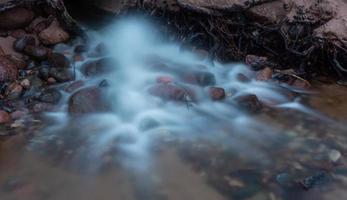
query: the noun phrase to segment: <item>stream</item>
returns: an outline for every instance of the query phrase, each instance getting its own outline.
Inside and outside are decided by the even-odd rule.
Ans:
[[[76,47],[83,43],[80,39],[56,46],[54,51],[62,53],[74,61],[75,76],[77,81],[54,86],[63,96],[55,110],[40,116],[34,116],[20,126],[10,130],[13,136],[0,140],[0,200],[7,200],[112,200],[221,200],[225,199],[268,200],[312,199],[317,200],[343,199],[346,195],[347,181],[347,165],[345,157],[347,150],[347,114],[346,87],[313,81],[311,90],[304,90],[271,80],[267,81],[256,80],[256,73],[243,63],[222,63],[211,59],[204,50],[186,48],[162,35],[150,21],[137,16],[124,18],[101,30],[88,32],[91,48],[80,54],[84,59],[73,57]],[[89,91],[84,96],[72,98],[81,91]],[[102,49],[103,55],[97,55],[93,49]],[[99,67],[98,62],[106,62],[105,67]],[[94,101],[103,101],[101,106]]]

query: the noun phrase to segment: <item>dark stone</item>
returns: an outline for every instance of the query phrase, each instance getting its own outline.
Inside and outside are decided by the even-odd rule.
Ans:
[[[24,51],[25,47],[29,45],[34,46],[35,46],[35,38],[31,36],[25,35],[23,36],[22,36],[15,40],[14,45],[13,43],[13,47],[16,51],[20,52]]]
[[[95,87],[87,87],[89,88],[85,88],[78,91],[70,97],[69,101],[68,110],[70,113],[79,114],[91,113],[96,112],[105,112],[109,110],[109,107],[106,101],[103,96],[101,88]]]
[[[82,73],[86,76],[96,76],[101,75],[112,72],[113,71],[116,69],[117,69],[118,64],[114,59],[110,58],[104,58],[94,61],[86,62],[81,68]]]
[[[80,80],[76,81],[67,86],[65,89],[66,92],[71,93],[79,89],[84,86],[84,82]]]
[[[42,80],[47,80],[49,78],[50,74],[50,68],[45,66],[43,66],[39,68],[39,74],[40,78],[44,79]]]
[[[216,84],[216,80],[214,75],[213,74],[209,72],[200,71],[197,71],[193,72],[188,72],[184,74],[183,79],[185,82],[196,85],[203,86],[211,86]]]
[[[170,84],[157,84],[149,88],[149,92],[150,94],[161,98],[165,100],[182,101],[191,101],[195,99],[195,96],[192,90],[184,88]]]
[[[51,68],[49,72],[49,75],[54,78],[59,82],[65,82],[74,80],[74,74],[72,70],[65,68]]]
[[[25,8],[20,7],[16,7],[11,9],[10,9],[0,13],[0,29],[15,29],[24,27],[30,24],[30,23],[34,18],[35,15],[34,15],[33,11],[30,10]]]
[[[268,58],[254,55],[247,55],[245,59],[246,64],[250,66],[254,70],[258,70],[262,69],[267,66],[268,62],[267,64],[267,59]]]
[[[223,88],[215,87],[210,87],[208,93],[209,91],[209,96],[210,96],[212,100],[221,100],[225,98],[225,90]]]
[[[64,68],[69,68],[70,66],[70,62],[68,58],[64,55],[59,53],[51,53],[53,54],[49,55],[48,60],[51,65],[53,66],[51,67]]]
[[[258,99],[256,95],[250,94],[247,95],[239,96],[234,99],[234,100],[238,106],[242,109],[252,113],[258,112],[262,109],[262,105]]]
[[[39,60],[45,60],[49,54],[50,53],[49,49],[46,48],[41,46],[35,46],[29,45],[24,48],[24,53],[33,58]]]
[[[77,45],[74,50],[74,52],[79,54],[84,53],[88,51],[88,46],[86,45]]]
[[[54,89],[48,89],[44,91],[43,91],[39,97],[38,100],[42,102],[54,104],[60,103],[59,102],[62,96],[60,92],[58,90]]]

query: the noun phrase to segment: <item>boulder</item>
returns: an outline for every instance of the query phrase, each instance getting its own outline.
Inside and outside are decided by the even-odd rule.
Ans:
[[[16,80],[18,76],[18,71],[16,66],[8,57],[4,56],[0,56],[0,82],[11,81]]]
[[[34,18],[35,17],[34,12],[28,9],[21,7],[16,7],[11,9],[10,9],[0,13],[0,29],[15,29],[24,27],[30,24],[30,23]]]
[[[258,112],[262,109],[262,105],[260,101],[259,100],[256,95],[252,94],[248,94],[246,95],[238,96],[234,98],[234,100],[237,106],[243,110],[253,113]]]
[[[66,42],[70,37],[68,33],[64,30],[62,28],[57,20],[53,20],[51,24],[45,29],[38,34],[40,35],[38,35],[41,42],[46,45],[52,45],[57,44],[62,42]]]
[[[151,95],[159,97],[165,100],[180,101],[191,101],[195,99],[195,96],[192,90],[185,88],[180,87],[172,84],[157,84],[151,87],[150,87],[148,91]]]
[[[11,116],[6,112],[2,110],[0,110],[0,124],[2,124],[9,123],[11,120]]]
[[[105,112],[109,110],[109,107],[104,98],[102,92],[101,88],[95,87],[90,87],[79,90],[75,93],[69,98],[68,105],[68,110],[70,113],[77,114],[81,114],[97,112]]]
[[[209,95],[212,100],[216,100],[215,101],[224,99],[226,95],[225,92],[226,91],[222,88],[218,87],[210,87],[208,90]]]

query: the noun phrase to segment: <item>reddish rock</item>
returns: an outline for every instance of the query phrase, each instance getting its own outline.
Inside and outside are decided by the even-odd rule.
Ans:
[[[27,66],[27,64],[24,57],[17,57],[13,55],[8,55],[7,57],[15,64],[18,69],[25,69]]]
[[[12,31],[10,35],[14,38],[18,39],[19,38],[27,34],[26,33],[23,29],[18,29],[13,31]]]
[[[15,99],[21,96],[22,92],[23,92],[23,88],[20,84],[16,83],[11,83],[13,84],[10,84],[7,88],[5,92],[5,96],[6,95],[8,99]]]
[[[0,56],[0,82],[9,81],[17,80],[15,79],[18,77],[18,73],[16,65],[7,57],[3,56]]]
[[[243,74],[242,73],[238,73],[236,76],[236,78],[238,81],[246,83],[246,82],[250,82],[250,78],[249,78]]]
[[[173,82],[173,78],[169,76],[160,76],[158,77],[157,78],[157,83],[168,84]]]
[[[41,17],[37,17],[39,18],[34,19],[31,23],[26,29],[28,32],[33,33],[39,33],[48,27],[51,22],[51,20]]]
[[[77,81],[76,81],[70,84],[70,85],[65,88],[65,91],[69,93],[71,93],[79,89],[85,85],[83,81],[79,80]]]
[[[210,87],[208,91],[209,93],[209,95],[211,99],[216,101],[217,100],[221,100],[225,98],[226,94],[225,95],[225,90],[223,88],[217,87]]]
[[[5,55],[5,53],[1,47],[0,45],[0,56]]]
[[[50,45],[59,44],[57,43],[66,42],[70,38],[69,34],[63,30],[58,21],[56,19],[52,21],[52,22],[48,27],[39,33],[39,38],[43,44]]]
[[[238,106],[242,109],[252,113],[257,112],[258,112],[262,109],[262,105],[257,96],[252,94],[247,94],[249,95],[244,95],[236,97],[234,100]]]
[[[9,36],[7,37],[0,37],[0,46],[4,52],[5,55],[9,55],[14,56],[20,58],[24,57],[23,56],[23,54],[19,52],[18,52],[13,48],[16,38]]]
[[[55,84],[57,82],[55,78],[51,77],[50,76],[47,80],[47,83],[53,85],[51,84]]]
[[[24,27],[30,24],[30,23],[34,18],[34,12],[28,9],[20,7],[17,7],[10,9],[0,13],[0,29],[15,29]]]
[[[203,86],[210,86],[215,84],[216,82],[215,76],[212,73],[208,72],[200,71],[197,71],[193,72],[186,72],[183,76],[183,80],[184,82],[196,85]]]
[[[104,112],[109,110],[109,107],[103,96],[101,89],[97,87],[89,87],[80,90],[75,93],[70,97],[68,105],[68,111],[71,113],[77,114],[81,114],[97,112]]]
[[[261,70],[256,73],[256,80],[261,81],[266,81],[271,79],[272,77],[272,72],[273,72],[271,68],[267,67],[265,67],[265,68]]]
[[[259,70],[263,68],[267,65],[267,59],[268,58],[254,55],[247,55],[245,59],[246,64],[252,67],[253,70]]]
[[[147,91],[150,93],[150,94],[161,98],[166,100],[181,101],[190,101],[195,99],[195,96],[192,90],[184,88],[169,84],[158,84],[153,86]]]
[[[11,120],[11,116],[6,112],[2,110],[0,110],[0,124],[9,123]]]
[[[311,85],[308,81],[293,74],[276,74],[276,77],[274,79],[281,83],[284,83],[290,86],[294,87],[298,89],[308,89],[312,86]]]

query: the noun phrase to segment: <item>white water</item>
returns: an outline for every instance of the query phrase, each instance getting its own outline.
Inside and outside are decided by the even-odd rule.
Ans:
[[[254,72],[241,63],[223,64],[217,62],[211,63],[208,58],[203,59],[191,52],[181,50],[179,44],[165,41],[148,21],[131,18],[118,22],[104,32],[92,36],[96,44],[103,41],[109,48],[111,57],[115,58],[120,64],[114,72],[93,79],[89,79],[78,72],[78,79],[85,80],[88,85],[95,85],[105,78],[110,85],[108,89],[108,97],[112,103],[113,107],[108,113],[91,114],[77,119],[70,118],[66,111],[66,104],[62,104],[62,112],[46,114],[53,119],[52,125],[43,133],[42,137],[36,139],[34,144],[42,143],[59,138],[63,140],[69,134],[87,138],[87,142],[82,145],[86,147],[75,155],[88,154],[88,161],[98,167],[99,159],[116,145],[125,155],[121,160],[123,164],[140,169],[146,169],[151,162],[150,147],[157,138],[164,137],[167,141],[171,138],[189,139],[201,137],[205,137],[219,141],[221,145],[226,145],[250,159],[256,159],[262,163],[266,163],[271,161],[260,148],[274,141],[279,137],[278,131],[267,124],[263,124],[237,107],[234,101],[235,97],[248,93],[255,94],[264,103],[268,103],[278,108],[294,108],[311,115],[311,111],[298,103],[292,103],[289,98],[285,95],[288,90],[271,82],[260,82],[253,79],[249,82],[240,82],[236,76],[241,73],[251,78],[254,77]],[[157,77],[163,75],[173,77],[176,85],[192,88],[196,92],[198,102],[178,102],[165,101],[148,93],[148,88],[156,84]],[[222,101],[213,101],[208,97],[206,88],[191,85],[182,82],[176,72],[182,72],[190,70],[202,70],[212,73],[216,78],[216,86],[224,88],[227,95],[226,99]],[[154,64],[164,64],[171,70],[152,70]],[[157,124],[156,126],[147,129],[143,128],[145,122]],[[77,68],[83,64],[78,62]]]

